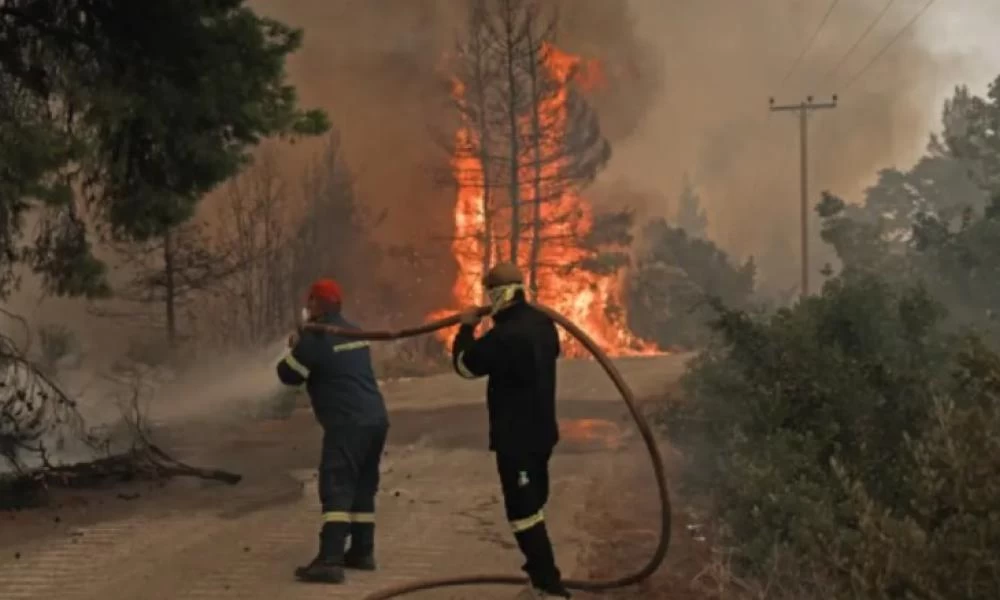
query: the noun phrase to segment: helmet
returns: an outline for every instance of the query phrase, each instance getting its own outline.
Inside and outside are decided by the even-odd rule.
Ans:
[[[329,304],[340,304],[342,300],[342,293],[340,285],[334,279],[324,278],[316,281],[310,286],[309,293],[309,297]]]
[[[483,284],[487,289],[503,286],[516,284],[518,285],[523,284],[524,280],[521,271],[515,263],[511,262],[503,262],[497,264],[487,272],[483,279]]]
[[[503,262],[494,266],[483,278],[483,284],[486,289],[491,308],[491,314],[496,314],[517,302],[519,298],[524,298],[523,274],[514,262]]]

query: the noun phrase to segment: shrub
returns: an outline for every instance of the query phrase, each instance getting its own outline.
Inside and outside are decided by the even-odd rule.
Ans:
[[[817,581],[814,597],[913,598],[1000,598],[1000,580],[994,558],[1000,545],[1000,418],[1000,358],[973,338],[957,338],[944,330],[944,311],[920,288],[898,288],[870,274],[829,280],[821,294],[764,318],[716,306],[719,316],[713,325],[719,338],[696,359],[683,382],[688,401],[671,405],[665,416],[671,437],[686,458],[682,484],[687,493],[710,501],[720,525],[721,541],[735,550],[739,574],[769,578],[780,587],[802,590]]]

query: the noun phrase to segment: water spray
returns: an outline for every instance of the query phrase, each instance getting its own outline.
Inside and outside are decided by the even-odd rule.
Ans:
[[[569,589],[593,592],[624,588],[646,580],[657,571],[667,556],[671,534],[671,503],[663,460],[650,425],[639,409],[632,391],[611,359],[585,331],[561,314],[543,305],[532,304],[578,340],[601,366],[618,391],[626,405],[642,438],[651,460],[660,500],[661,526],[657,546],[644,566],[633,573],[609,580],[564,580],[564,585]],[[377,591],[366,596],[363,600],[386,600],[421,591],[439,588],[482,585],[526,585],[528,578],[504,574],[480,574],[445,578],[416,580]],[[320,330],[348,338],[361,340],[388,341],[424,335],[458,325],[461,315],[455,314],[408,329],[367,331],[347,329],[318,323],[305,323],[304,328]],[[489,308],[480,309],[480,316],[489,315]]]

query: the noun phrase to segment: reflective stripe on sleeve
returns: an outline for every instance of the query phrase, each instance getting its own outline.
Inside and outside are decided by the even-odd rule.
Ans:
[[[333,347],[334,352],[341,352],[365,348],[369,346],[369,341],[353,341],[351,342],[347,342],[335,345]]]
[[[524,519],[516,520],[512,520],[510,523],[515,534],[516,533],[523,532],[544,522],[544,516],[543,511],[540,511]]]
[[[464,357],[464,352],[460,352],[456,360],[456,367],[459,374],[461,376],[468,379],[475,379],[477,378],[475,374],[465,366],[463,359]]]
[[[310,373],[309,369],[296,359],[294,357],[290,352],[283,359],[288,366],[304,378],[308,378]]]

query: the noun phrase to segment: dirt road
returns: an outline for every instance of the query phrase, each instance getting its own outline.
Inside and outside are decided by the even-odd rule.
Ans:
[[[352,574],[347,585],[339,587],[303,585],[292,581],[291,570],[314,555],[319,514],[314,475],[319,450],[317,429],[307,410],[297,411],[290,420],[190,425],[164,432],[165,443],[181,460],[237,470],[247,477],[238,487],[180,479],[155,490],[139,486],[68,497],[56,508],[0,516],[0,600],[66,600],[303,599],[360,598],[370,590],[419,577],[502,571],[517,572],[520,563],[502,514],[491,456],[485,451],[485,416],[482,404],[483,384],[444,376],[385,384],[393,421],[378,507],[380,572],[373,574]],[[595,363],[566,361],[561,367],[560,389],[564,439],[553,462],[553,496],[548,513],[562,567],[568,574],[581,573],[580,559],[593,544],[580,523],[589,509],[587,499],[593,481],[608,477],[616,463],[616,448],[628,446],[631,435],[627,414]],[[682,371],[682,357],[622,360],[621,367],[639,395],[655,395]],[[413,598],[502,598],[514,595],[511,589],[470,588],[418,594]]]

